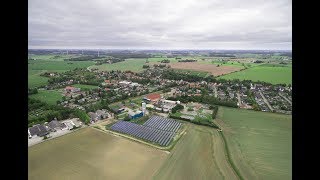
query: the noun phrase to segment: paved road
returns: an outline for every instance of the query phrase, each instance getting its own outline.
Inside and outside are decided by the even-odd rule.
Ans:
[[[288,98],[284,96],[280,93],[279,92],[279,96],[280,96],[284,99],[291,105],[292,105],[292,103]]]
[[[267,105],[272,112],[273,110],[273,108],[272,107],[267,100],[261,91],[259,91],[259,92],[262,97],[264,101]]]

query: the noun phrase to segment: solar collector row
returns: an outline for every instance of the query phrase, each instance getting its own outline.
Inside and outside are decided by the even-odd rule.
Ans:
[[[160,117],[161,116],[153,116],[148,120],[143,124],[143,125],[159,129],[167,131],[170,131],[177,132],[181,124],[181,123],[172,119]]]
[[[120,121],[115,124],[111,126],[111,129],[115,131],[127,134],[146,140],[158,143],[159,144],[162,146],[167,146],[173,138],[174,134],[173,132],[169,132],[163,131],[149,127],[128,122],[122,121]]]

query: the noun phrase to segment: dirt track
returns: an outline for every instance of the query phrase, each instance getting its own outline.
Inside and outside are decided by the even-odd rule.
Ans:
[[[171,68],[176,69],[184,69],[200,71],[210,72],[212,75],[217,76],[230,73],[241,69],[240,67],[228,66],[223,66],[217,67],[216,65],[210,64],[202,64],[195,62],[189,62],[185,63],[179,62],[177,63],[170,63]]]

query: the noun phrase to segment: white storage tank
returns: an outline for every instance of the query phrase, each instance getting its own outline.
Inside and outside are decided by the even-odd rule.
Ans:
[[[144,102],[142,102],[142,111],[145,116],[146,110],[146,103]]]

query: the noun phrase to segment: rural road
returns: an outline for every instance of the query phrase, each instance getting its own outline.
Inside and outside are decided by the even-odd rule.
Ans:
[[[237,96],[239,107],[241,106],[241,100],[240,95],[241,94],[237,93]]]
[[[292,103],[288,98],[284,96],[280,93],[279,92],[279,96],[280,96],[284,99],[291,105],[292,105]]]
[[[259,91],[259,92],[262,97],[264,101],[267,105],[272,112],[273,110],[273,109],[265,97],[261,91]]]

